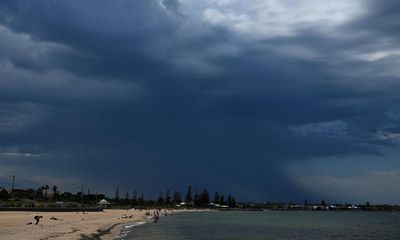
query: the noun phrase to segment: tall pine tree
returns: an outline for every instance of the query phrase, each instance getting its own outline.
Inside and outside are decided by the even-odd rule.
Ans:
[[[158,199],[157,202],[159,205],[162,205],[164,201],[163,194],[163,192],[161,191]]]
[[[220,204],[220,196],[217,191],[216,193],[215,191],[214,200],[214,204]]]
[[[136,188],[133,193],[132,200],[132,205],[134,208],[137,204],[137,193]]]
[[[165,201],[166,205],[169,205],[171,202],[170,191],[168,188],[166,191]]]
[[[209,194],[207,189],[205,188],[204,187],[203,191],[200,196],[199,205],[201,207],[208,207],[209,205],[210,200],[209,199]]]
[[[194,195],[193,200],[194,207],[199,207],[200,203],[200,196],[197,190],[196,190]]]
[[[173,202],[176,204],[180,204],[182,201],[182,197],[180,192],[179,191],[175,191],[173,199]]]
[[[144,206],[144,195],[142,192],[138,200],[138,204],[142,207]]]
[[[125,197],[125,205],[128,205],[129,203],[129,192],[126,192]]]
[[[190,185],[189,184],[185,199],[187,205],[189,205],[193,202],[192,191],[192,186]]]

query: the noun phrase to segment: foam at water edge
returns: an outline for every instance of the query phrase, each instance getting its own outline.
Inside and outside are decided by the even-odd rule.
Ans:
[[[135,222],[129,225],[125,225],[121,231],[121,232],[117,237],[116,235],[115,240],[124,240],[125,237],[129,235],[127,234],[132,230],[130,230],[131,228],[139,226],[144,224],[147,222]]]
[[[145,224],[147,222],[136,222],[134,223],[130,224],[132,225],[128,225],[124,226],[124,229],[127,229],[138,226]]]

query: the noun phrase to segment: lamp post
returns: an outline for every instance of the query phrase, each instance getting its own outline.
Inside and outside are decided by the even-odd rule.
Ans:
[[[15,191],[14,190],[15,182],[15,175],[13,175],[13,178],[11,192]]]
[[[93,188],[95,191],[95,201],[97,205],[98,198],[97,197],[98,193],[97,192],[97,188]]]
[[[14,193],[15,179],[15,175],[11,176],[13,177],[11,191],[10,192],[11,198],[14,198]]]

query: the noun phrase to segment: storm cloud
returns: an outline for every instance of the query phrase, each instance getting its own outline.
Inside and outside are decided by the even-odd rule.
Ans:
[[[199,188],[207,185],[212,191],[233,192],[239,199],[297,201],[327,199],[334,201],[347,201],[354,198],[343,185],[332,187],[332,191],[342,192],[336,200],[324,186],[332,186],[332,179],[341,178],[340,183],[362,181],[367,187],[368,176],[387,176],[400,169],[400,163],[392,159],[399,155],[400,117],[399,100],[400,52],[398,11],[400,6],[396,1],[337,1],[328,4],[317,1],[241,1],[212,0],[86,1],[77,3],[72,1],[10,1],[0,2],[0,178],[6,179],[14,173],[34,185],[53,181],[68,189],[72,180],[110,192],[118,187],[127,191],[136,189],[151,197],[162,189],[184,189],[189,183]],[[364,188],[367,201],[392,202],[395,192],[384,194],[387,199],[375,198]],[[331,173],[324,170],[326,161],[317,159],[330,159]],[[372,159],[363,164],[360,155]],[[364,199],[362,189],[356,199]]]

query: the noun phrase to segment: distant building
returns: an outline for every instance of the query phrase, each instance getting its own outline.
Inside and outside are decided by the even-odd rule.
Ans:
[[[228,205],[224,205],[220,204],[210,203],[209,205],[210,207],[219,208],[229,208],[229,206]]]
[[[112,204],[105,199],[101,199],[103,200],[100,200],[97,204],[102,207],[105,208],[106,208]]]

